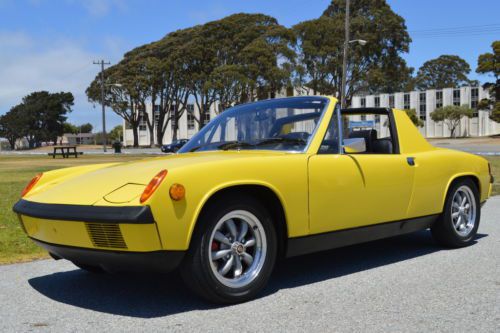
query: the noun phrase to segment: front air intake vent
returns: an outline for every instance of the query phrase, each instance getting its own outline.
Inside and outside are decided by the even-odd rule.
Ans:
[[[109,223],[85,223],[89,236],[92,242],[95,247],[111,248],[128,249],[122,235],[119,224]]]

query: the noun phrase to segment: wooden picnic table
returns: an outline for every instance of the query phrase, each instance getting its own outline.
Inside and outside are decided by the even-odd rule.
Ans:
[[[63,158],[67,158],[71,155],[77,158],[79,154],[80,155],[84,153],[82,152],[77,152],[76,148],[78,148],[75,146],[54,146],[53,149],[53,153],[47,153],[54,158],[57,156],[62,155]],[[57,151],[60,150],[60,152]]]

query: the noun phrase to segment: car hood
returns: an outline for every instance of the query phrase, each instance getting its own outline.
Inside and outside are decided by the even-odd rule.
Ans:
[[[79,168],[71,169],[59,177],[47,177],[52,179],[42,184],[29,193],[26,199],[32,201],[46,203],[86,205],[127,204],[140,196],[144,188],[159,171],[166,169],[169,175],[174,174],[176,169],[183,168],[193,168],[197,169],[208,163],[218,163],[235,159],[254,158],[262,158],[286,154],[286,152],[260,151],[209,151],[170,155],[165,157],[157,157],[131,162],[102,165],[102,167],[96,166],[87,172],[79,172]],[[65,170],[55,170],[57,173]],[[50,170],[46,176],[50,176]]]

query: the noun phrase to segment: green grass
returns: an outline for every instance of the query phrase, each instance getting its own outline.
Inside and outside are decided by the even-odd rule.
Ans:
[[[0,155],[0,264],[13,263],[47,257],[47,253],[29,240],[23,232],[19,224],[17,217],[11,210],[13,205],[19,198],[21,191],[30,179],[37,173],[63,167],[96,163],[117,162],[135,160],[145,158],[145,155],[89,155],[76,159],[72,158],[68,159],[54,159],[39,155],[35,156],[19,155],[21,156],[4,155]],[[487,157],[492,166],[495,182],[493,190],[493,195],[500,195],[500,156],[494,157]]]
[[[495,181],[493,185],[492,196],[495,195],[500,195],[500,156],[490,156],[492,157],[487,157],[487,158],[490,163],[492,168],[492,172],[495,179]]]
[[[76,159],[72,158],[68,159],[53,159],[46,156],[40,155],[27,156],[27,155],[14,156],[10,155],[0,155],[0,264],[2,264],[25,261],[47,257],[47,253],[36,245],[26,237],[21,228],[17,216],[12,211],[12,207],[19,198],[22,190],[29,180],[37,173],[59,168],[87,164],[126,161],[145,158],[145,156],[127,155],[85,155]]]

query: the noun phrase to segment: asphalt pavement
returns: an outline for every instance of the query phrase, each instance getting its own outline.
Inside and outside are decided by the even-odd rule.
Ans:
[[[476,243],[467,248],[448,250],[436,246],[428,231],[285,260],[275,271],[268,287],[259,299],[242,304],[230,306],[214,306],[203,302],[190,294],[177,275],[95,275],[83,272],[66,261],[43,260],[29,263],[0,266],[0,332],[7,332],[153,332],[157,331],[268,332],[500,332],[500,195],[490,199],[482,209],[482,218]]]

